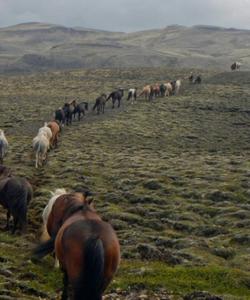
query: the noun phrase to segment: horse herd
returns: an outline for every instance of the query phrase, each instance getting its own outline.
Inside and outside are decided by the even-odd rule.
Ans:
[[[62,299],[67,300],[69,291],[74,299],[101,300],[104,291],[110,282],[118,267],[120,259],[120,247],[116,234],[111,225],[103,221],[93,208],[93,204],[88,192],[77,190],[70,193],[63,189],[59,189],[55,192],[42,213],[43,227],[42,242],[33,252],[33,258],[40,259],[46,255],[54,252],[64,274]],[[27,213],[29,204],[33,197],[33,190],[29,181],[25,178],[14,175],[10,168],[3,165],[3,159],[7,152],[9,144],[3,130],[0,130],[0,204],[7,210],[5,230],[10,230],[13,234],[18,230],[22,233],[26,233],[27,225]],[[48,150],[57,147],[59,134],[63,125],[70,125],[77,114],[79,121],[88,109],[88,102],[77,103],[74,99],[55,111],[54,120],[45,123],[38,131],[32,142],[33,149],[36,157],[35,164],[36,168],[43,165],[47,158]],[[116,104],[119,108],[124,94],[124,89],[120,88],[107,95],[102,93],[97,99],[92,109],[99,114],[104,112],[106,102],[111,99],[113,109]],[[148,99],[152,100],[159,96],[168,96],[179,93],[180,86],[180,81],[162,85],[149,85]],[[130,88],[128,92],[127,100],[137,101],[137,88]],[[146,86],[140,95],[145,94]],[[9,223],[12,216],[13,224]]]
[[[117,235],[109,223],[103,221],[94,209],[92,199],[89,192],[79,189],[69,193],[64,189],[57,189],[52,195],[42,213],[43,225],[43,232],[40,244],[33,251],[32,256],[34,260],[42,258],[50,253],[54,253],[63,273],[63,289],[61,299],[66,300],[69,295],[73,299],[101,300],[103,293],[111,281],[118,267],[120,260],[120,247]],[[8,142],[3,132],[0,128],[0,204],[7,210],[6,219],[6,230],[10,230],[14,234],[18,228],[22,234],[26,231],[28,206],[33,197],[33,190],[31,184],[23,177],[15,176],[9,168],[3,165],[3,159],[8,149]],[[48,150],[57,147],[59,134],[64,125],[70,125],[77,114],[79,122],[88,109],[88,102],[77,103],[74,99],[56,110],[54,120],[44,124],[38,131],[32,143],[36,155],[35,168],[39,167],[46,161]],[[150,101],[159,97],[168,97],[179,93],[181,86],[181,79],[160,84],[152,84],[144,86],[139,94]],[[92,110],[97,110],[97,114],[104,113],[106,102],[111,99],[113,109],[116,103],[119,108],[124,94],[124,89],[120,88],[107,95],[102,93],[96,100]],[[133,102],[137,100],[137,88],[129,88],[127,99]],[[201,83],[201,75],[195,77],[192,73],[189,78],[190,83]],[[13,217],[13,225],[10,224],[10,217]]]

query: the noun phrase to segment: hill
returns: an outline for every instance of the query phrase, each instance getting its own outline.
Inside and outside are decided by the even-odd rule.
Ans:
[[[160,29],[150,30],[131,33],[113,32],[81,28],[69,28],[57,25],[38,23],[26,23],[0,29],[0,71],[27,71],[86,67],[87,68],[117,68],[140,67],[156,67],[161,66],[183,68],[195,68],[228,69],[232,61],[239,60],[243,63],[245,69],[250,69],[250,57],[249,53],[250,37],[250,31],[230,28],[224,28],[209,26],[201,26],[187,27],[175,25]]]
[[[42,222],[41,213],[51,195],[50,191],[63,187],[70,191],[78,187],[88,188],[93,194],[95,206],[99,214],[113,225],[120,239],[122,255],[119,271],[106,294],[106,299],[177,299],[204,299],[247,300],[250,296],[250,255],[249,251],[250,203],[249,141],[250,85],[250,72],[230,72],[216,73],[208,71],[202,72],[203,82],[200,86],[184,83],[179,95],[168,98],[158,98],[151,103],[140,97],[134,105],[124,99],[120,109],[111,109],[111,103],[107,101],[105,114],[97,116],[91,109],[94,99],[102,92],[109,93],[116,87],[141,87],[148,82],[160,82],[167,74],[173,78],[187,77],[189,71],[154,68],[136,69],[130,70],[101,69],[61,71],[23,75],[0,76],[0,113],[0,128],[4,129],[10,145],[5,164],[11,168],[14,174],[26,177],[34,186],[34,198],[29,207],[28,216],[28,231],[26,235],[11,235],[0,229],[0,299],[57,299],[62,282],[59,270],[54,270],[52,257],[47,257],[41,262],[30,262],[30,252],[39,239],[39,231]],[[71,126],[65,126],[61,132],[58,148],[49,152],[48,162],[43,168],[35,169],[31,145],[32,139],[44,122],[51,119],[54,111],[66,101],[72,99],[89,101],[89,111],[80,122],[75,120]],[[222,298],[184,297],[189,293],[205,290]],[[6,218],[5,211],[0,205],[0,228],[4,227]]]

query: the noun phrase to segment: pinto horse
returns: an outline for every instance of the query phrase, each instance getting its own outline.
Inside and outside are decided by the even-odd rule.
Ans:
[[[231,65],[231,69],[232,71],[239,70],[241,65],[241,63],[236,61],[237,62],[235,62]]]
[[[62,300],[68,299],[68,286],[72,286],[73,300],[87,299],[90,300],[101,300],[104,291],[111,281],[118,267],[120,259],[120,246],[116,235],[111,225],[101,219],[95,211],[90,200],[87,199],[87,194],[77,193],[60,195],[55,201],[48,219],[47,229],[51,239],[37,247],[34,252],[35,257],[40,258],[53,251],[54,249],[64,275],[63,282],[64,284],[62,296]]]

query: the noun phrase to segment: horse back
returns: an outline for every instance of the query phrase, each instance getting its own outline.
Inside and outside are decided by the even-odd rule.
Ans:
[[[104,268],[103,272],[105,280],[103,281],[102,288],[104,290],[111,280],[118,267],[120,259],[120,248],[118,239],[115,232],[110,224],[99,219],[86,219],[81,216],[76,217],[72,216],[63,224],[58,233],[56,238],[55,245],[56,254],[64,270],[66,270],[70,278],[77,278],[82,272],[82,266],[85,264],[84,259],[86,259],[86,248],[90,240],[99,240],[101,243],[103,248],[104,264]],[[78,266],[73,268],[72,266]]]

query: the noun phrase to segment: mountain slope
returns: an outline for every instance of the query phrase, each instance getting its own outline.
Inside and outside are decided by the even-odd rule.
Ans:
[[[24,70],[57,69],[81,67],[95,68],[106,67],[135,67],[139,66],[146,67],[160,66],[177,67],[213,68],[228,69],[231,62],[237,59],[241,61],[246,69],[250,69],[250,56],[249,52],[250,38],[250,31],[246,30],[219,28],[221,27],[203,26],[186,27],[180,26],[169,26],[165,28],[131,33],[122,33],[80,28],[69,28],[57,25],[38,23],[26,23],[0,29],[0,67],[2,71],[15,70],[13,71]]]

